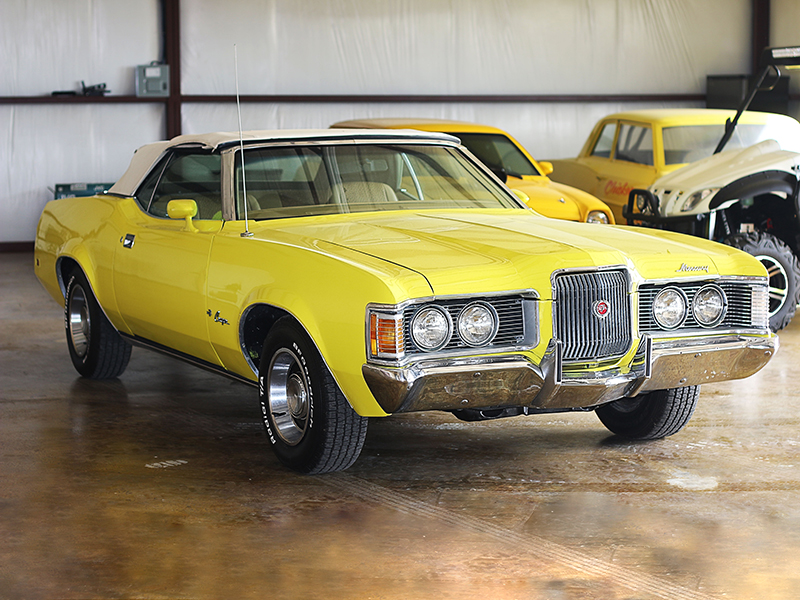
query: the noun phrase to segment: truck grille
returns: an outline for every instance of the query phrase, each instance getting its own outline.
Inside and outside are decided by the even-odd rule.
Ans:
[[[563,343],[564,360],[574,361],[589,360],[604,360],[623,355],[630,347],[632,340],[630,305],[628,294],[628,277],[625,271],[603,271],[599,272],[561,274],[555,278],[553,291],[554,299],[554,336]],[[604,303],[607,310],[602,316]]]

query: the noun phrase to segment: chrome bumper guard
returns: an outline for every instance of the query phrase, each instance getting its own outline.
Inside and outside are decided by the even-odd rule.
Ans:
[[[363,376],[382,409],[388,413],[434,410],[478,409],[493,407],[527,407],[535,410],[552,411],[588,408],[644,392],[744,378],[756,373],[768,362],[779,346],[778,336],[760,337],[732,334],[711,339],[686,339],[658,340],[644,335],[630,364],[597,371],[590,371],[563,364],[562,344],[556,340],[551,342],[540,364],[535,364],[523,355],[511,355],[417,362],[401,369],[367,364],[362,367]]]

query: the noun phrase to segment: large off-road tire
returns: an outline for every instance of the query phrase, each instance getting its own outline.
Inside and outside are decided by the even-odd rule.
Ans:
[[[643,440],[663,438],[677,433],[688,423],[694,411],[699,395],[699,385],[654,391],[631,398],[625,398],[597,407],[596,413],[600,420],[610,431],[625,438]]]
[[[106,317],[93,294],[84,274],[79,269],[68,274],[65,298],[65,326],[68,349],[74,367],[82,376],[91,379],[110,379],[118,377],[126,370],[131,354],[131,345],[122,338]]]
[[[737,233],[726,239],[725,243],[748,253],[760,260],[767,270],[769,277],[769,322],[771,330],[776,332],[786,327],[794,316],[798,302],[800,302],[800,263],[789,247],[777,237],[764,232]]]
[[[351,466],[360,454],[366,436],[368,419],[357,414],[345,398],[307,334],[291,317],[284,317],[276,323],[266,338],[259,366],[259,397],[263,423],[275,454],[284,465],[300,473],[315,474],[344,470]]]

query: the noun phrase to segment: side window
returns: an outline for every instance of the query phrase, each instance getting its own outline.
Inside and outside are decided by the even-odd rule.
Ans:
[[[653,154],[652,132],[649,127],[627,124],[621,124],[614,155],[614,159],[645,165],[654,165]]]
[[[605,158],[610,158],[613,145],[616,128],[616,123],[607,123],[603,128],[599,137],[590,155]]]
[[[222,204],[220,179],[221,163],[219,154],[199,153],[174,153],[165,162],[165,166],[152,172],[141,186],[136,197],[143,209],[156,217],[167,217],[167,205],[172,199],[190,199],[196,202],[198,209],[197,219],[221,219]]]
[[[236,212],[238,220],[244,218],[243,190],[246,184],[248,218],[268,218],[277,214],[274,209],[309,206],[325,203],[330,195],[330,188],[321,153],[311,148],[273,148],[247,150],[245,158],[245,182],[242,181],[241,154],[237,151],[234,178],[236,194]]]
[[[151,204],[154,190],[160,179],[166,165],[169,161],[170,156],[161,160],[157,166],[151,171],[140,186],[136,193],[135,197],[144,212],[150,212],[149,208]]]

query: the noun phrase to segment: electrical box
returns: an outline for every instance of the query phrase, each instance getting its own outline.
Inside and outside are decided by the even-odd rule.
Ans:
[[[169,84],[169,66],[154,62],[149,65],[140,65],[136,67],[136,97],[168,97],[170,93]]]

